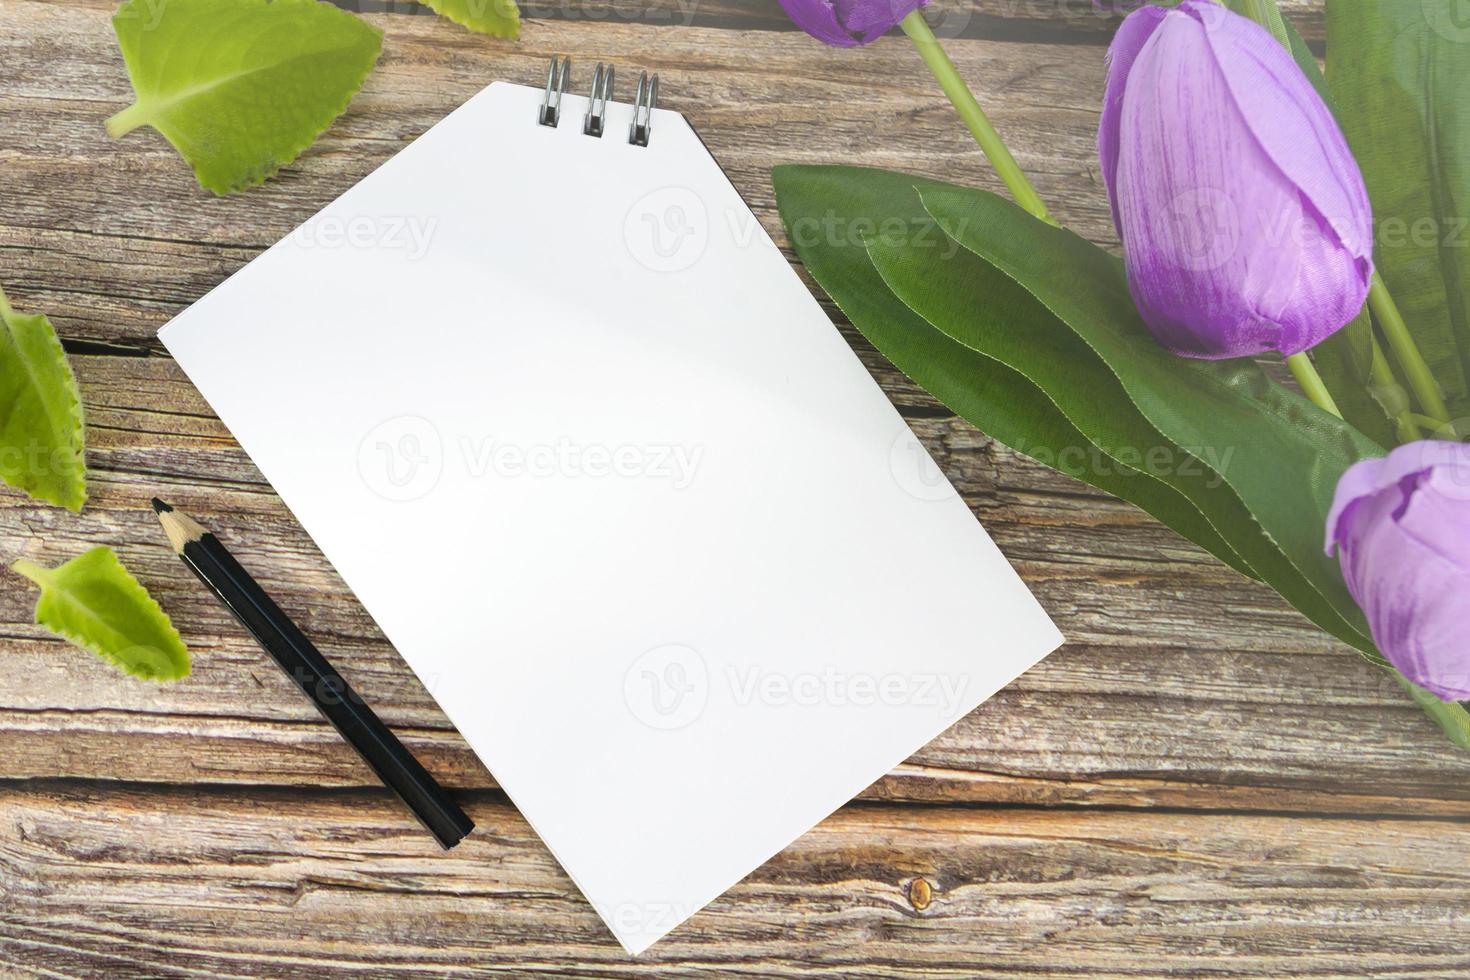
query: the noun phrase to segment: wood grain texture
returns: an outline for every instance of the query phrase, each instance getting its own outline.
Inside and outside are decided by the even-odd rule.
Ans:
[[[311,796],[279,791],[90,789],[40,783],[0,794],[0,941],[18,967],[64,973],[81,968],[109,975],[284,975],[396,977],[449,971],[456,975],[535,970],[586,976],[704,973],[757,976],[1101,977],[1350,975],[1441,977],[1470,972],[1460,935],[1470,923],[1470,832],[1462,822],[1312,819],[1230,815],[1011,810],[879,805],[849,806],[791,845],[635,962],[606,942],[599,920],[513,808],[491,794],[466,798],[467,811],[484,828],[447,856],[379,792],[357,791]],[[606,911],[628,921],[677,915],[679,909],[658,901]],[[925,909],[914,908],[912,882],[922,876],[931,894]]]
[[[131,99],[102,0],[4,0],[0,27],[0,278],[18,308],[49,313],[73,356],[89,420],[90,507],[79,518],[5,492],[0,501],[0,557],[60,561],[101,542],[113,545],[173,616],[196,654],[194,675],[167,687],[133,683],[31,624],[32,593],[17,580],[0,592],[0,972],[252,974],[536,970],[608,975],[638,970],[616,947],[432,701],[435,678],[415,679],[154,337],[162,324],[385,160],[493,78],[538,82],[551,52],[660,72],[664,104],[687,113],[767,229],[784,244],[768,176],[773,163],[840,162],[885,166],[1001,190],[904,39],[890,37],[860,52],[828,50],[790,28],[774,2],[648,0],[532,3],[519,45],[475,37],[404,2],[363,6],[388,35],[381,65],[349,110],[309,152],[267,185],[231,199],[211,198],[156,133],[108,141],[100,122]],[[1069,643],[658,946],[639,965],[726,973],[1266,975],[1294,972],[1438,976],[1470,968],[1453,939],[1467,918],[1465,823],[1470,816],[1470,756],[1453,751],[1390,681],[1281,603],[1134,509],[1018,457],[953,417],[876,355],[826,303],[837,324],[1067,636]],[[1109,25],[1085,0],[937,1],[932,15],[946,45],[1058,218],[1096,242],[1116,244],[1092,153]],[[466,795],[481,829],[462,849],[443,857],[374,784],[368,771],[168,552],[145,501],[158,493],[214,526],[437,776]],[[1282,4],[1309,39],[1320,40],[1320,2]],[[908,899],[918,874],[933,892],[922,914]]]

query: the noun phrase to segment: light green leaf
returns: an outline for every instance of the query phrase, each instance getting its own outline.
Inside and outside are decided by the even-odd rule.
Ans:
[[[46,316],[23,315],[14,311],[0,289],[0,319],[5,329],[0,341],[0,479],[38,499],[80,512],[86,498],[83,421],[77,385],[62,346]]]
[[[299,155],[340,115],[374,66],[381,48],[382,31],[362,20],[320,0],[128,0],[112,20],[138,101],[107,121],[108,134],[116,139],[145,124],[160,131],[191,165],[201,186],[225,195],[260,183]]]
[[[475,32],[503,38],[517,38],[520,28],[520,12],[514,0],[420,0],[426,5],[450,20]]]
[[[191,668],[188,651],[167,615],[108,547],[98,547],[52,570],[23,559],[14,563],[13,569],[38,584],[42,591],[35,610],[36,622],[79,647],[91,651],[136,678],[160,681],[174,680],[187,676]]]
[[[1059,471],[1129,501],[1248,575],[1249,571],[1188,500],[1172,488],[1136,468],[1120,464],[1078,430],[1044,392],[1022,374],[945,336],[893,296],[876,272],[864,243],[864,233],[900,234],[919,248],[952,254],[957,250],[920,206],[916,188],[945,186],[903,174],[850,168],[782,166],[772,171],[778,205],[789,235],[804,264],[862,334],[897,367],[959,415],[1000,442]]]
[[[1176,357],[1159,346],[1140,319],[1129,292],[1121,261],[1068,231],[1039,222],[996,195],[964,188],[939,188],[922,191],[923,204],[949,234],[976,255],[1015,280],[1090,346],[1115,374],[1141,413],[1174,444],[1186,449],[1209,449],[1216,459],[1230,458],[1218,471],[1262,531],[1243,527],[1224,510],[1216,512],[1216,495],[1191,497],[1261,578],[1317,624],[1378,660],[1362,612],[1348,593],[1336,561],[1322,552],[1323,529],[1338,478],[1354,461],[1383,455],[1383,449],[1356,429],[1274,382],[1251,360],[1211,361]]]
[[[1470,414],[1470,180],[1470,20],[1465,20],[1463,0],[1417,0],[1391,3],[1356,0],[1328,0],[1328,77],[1337,115],[1364,176],[1372,202],[1377,234],[1375,261],[1436,380],[1443,389],[1453,418]]]

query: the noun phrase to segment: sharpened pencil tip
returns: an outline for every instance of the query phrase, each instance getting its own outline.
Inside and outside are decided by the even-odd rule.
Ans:
[[[173,511],[173,507],[155,496],[151,501],[152,507],[156,514],[161,514]]]

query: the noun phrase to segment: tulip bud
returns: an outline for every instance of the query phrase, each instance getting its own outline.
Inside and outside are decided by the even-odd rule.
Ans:
[[[1470,445],[1432,439],[1400,446],[1385,458],[1360,461],[1340,477],[1326,527],[1326,548],[1329,556],[1336,550],[1349,591],[1366,614],[1376,646],[1405,677],[1444,700],[1470,700]]]
[[[1108,78],[1098,137],[1101,168],[1124,251],[1130,289],[1142,317],[1161,344],[1180,355],[1204,358],[1234,358],[1275,350],[1289,356],[1313,346],[1345,325],[1362,310],[1373,268],[1371,209],[1361,174],[1334,117],[1290,54],[1259,25],[1207,0],[1185,0],[1177,8],[1143,7],[1125,19],[1110,46]]]
[[[913,11],[927,4],[930,0],[780,0],[781,6],[796,25],[819,40],[831,46],[848,47],[868,43],[883,35]]]

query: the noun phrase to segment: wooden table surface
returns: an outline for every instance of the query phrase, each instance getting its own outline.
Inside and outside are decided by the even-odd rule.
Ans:
[[[60,562],[95,544],[112,544],[172,615],[196,655],[193,676],[165,687],[133,682],[32,625],[33,590],[13,575],[0,598],[0,974],[392,975],[546,970],[577,975],[695,972],[826,975],[1448,975],[1470,971],[1470,754],[1453,751],[1391,681],[1279,602],[1134,509],[1018,457],[955,418],[879,358],[822,298],[838,325],[1068,637],[1068,644],[634,961],[623,952],[155,338],[159,327],[493,79],[539,82],[552,52],[661,73],[663,105],[687,112],[767,229],[783,242],[768,171],[777,162],[874,164],[1001,189],[904,37],[888,37],[864,51],[830,51],[789,27],[773,0],[549,0],[532,5],[519,43],[482,38],[404,4],[365,13],[387,32],[382,62],[348,111],[314,147],[265,187],[215,200],[153,131],[110,142],[101,121],[131,100],[105,0],[2,0],[0,29],[0,279],[18,308],[49,313],[69,349],[88,411],[92,501],[80,517],[0,493],[0,557]],[[939,0],[934,13],[949,50],[1059,219],[1100,243],[1116,244],[1093,153],[1108,22],[1085,0]],[[480,830],[444,855],[171,555],[146,504],[154,493],[173,500],[239,541],[270,589],[467,808]],[[1309,41],[1324,39],[1318,2],[1286,5]]]

